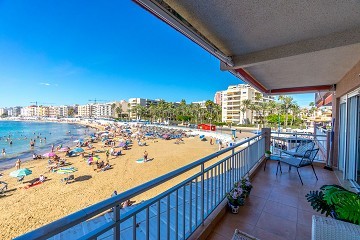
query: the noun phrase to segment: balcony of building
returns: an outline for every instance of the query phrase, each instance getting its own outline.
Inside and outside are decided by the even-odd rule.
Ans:
[[[247,199],[245,205],[241,207],[238,214],[233,214],[228,210],[226,210],[224,216],[220,219],[218,224],[211,233],[207,239],[212,240],[222,239],[221,240],[231,239],[236,228],[259,239],[273,240],[311,239],[312,215],[322,215],[314,210],[304,196],[311,190],[318,190],[323,184],[339,184],[334,172],[323,169],[320,165],[314,168],[319,179],[317,181],[311,167],[300,168],[300,173],[304,182],[302,186],[295,169],[289,170],[284,168],[283,173],[276,175],[277,162],[268,161],[265,171],[262,167],[252,178],[253,190]]]

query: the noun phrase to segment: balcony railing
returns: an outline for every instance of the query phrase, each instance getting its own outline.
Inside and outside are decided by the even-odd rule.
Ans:
[[[326,162],[328,158],[328,152],[329,140],[326,135],[322,134],[324,133],[318,134],[298,133],[272,132],[271,137],[271,149],[274,154],[279,154],[280,149],[287,150],[295,150],[298,145],[302,145],[307,143],[311,141],[315,143],[315,148],[319,148],[319,151],[314,161],[319,162]]]
[[[256,166],[260,163],[263,158],[265,150],[265,136],[260,134],[225,149],[217,152],[176,170],[115,196],[71,214],[63,218],[16,238],[17,240],[42,239],[160,239],[187,239],[205,220],[225,197],[227,192],[231,190],[235,181],[238,181],[245,176]],[[132,206],[120,209],[120,204],[125,201],[148,191],[168,181],[175,181],[178,176],[191,171],[192,175],[185,180],[153,198]],[[217,158],[229,153],[230,155],[218,160]]]

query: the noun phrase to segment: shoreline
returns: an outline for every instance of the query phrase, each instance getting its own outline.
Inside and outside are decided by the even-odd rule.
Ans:
[[[43,143],[42,145],[38,145],[35,149],[29,149],[9,155],[9,154],[5,157],[0,157],[0,171],[4,171],[9,169],[13,167],[16,159],[21,159],[22,163],[33,161],[32,155],[35,151],[37,155],[42,155],[48,152],[52,144],[54,144],[54,146],[63,145],[69,146],[71,148],[77,145],[72,141],[74,140],[71,135],[70,137],[65,137],[57,139],[53,142],[49,143]],[[89,134],[96,132],[98,128],[89,125],[83,124],[75,124],[72,122],[65,122],[43,121],[21,120],[7,120],[1,119],[0,121],[5,122],[20,122],[43,123],[56,123],[54,124],[61,123],[71,125],[76,125],[80,129],[92,129],[86,133],[81,134],[74,137],[82,138]]]

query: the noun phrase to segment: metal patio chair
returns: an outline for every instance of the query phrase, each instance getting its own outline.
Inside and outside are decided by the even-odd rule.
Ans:
[[[314,173],[317,180],[318,180],[315,170],[313,166],[313,162],[319,150],[317,147],[317,149],[307,150],[301,158],[291,157],[280,157],[280,159],[278,162],[277,168],[276,175],[278,174],[278,170],[280,167],[280,171],[282,174],[281,163],[285,163],[289,165],[289,172],[291,168],[291,166],[296,167],[297,172],[299,177],[302,184],[303,186],[303,182],[298,169],[303,167],[310,166],[312,167]]]

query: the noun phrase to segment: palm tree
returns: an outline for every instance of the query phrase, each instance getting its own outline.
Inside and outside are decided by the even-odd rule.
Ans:
[[[299,115],[300,111],[300,107],[296,104],[294,104],[291,109],[292,113],[292,116],[291,127],[294,123],[295,118]]]
[[[245,116],[246,110],[250,110],[250,108],[249,108],[251,104],[251,100],[250,99],[246,99],[242,101],[242,107],[241,111],[243,112],[243,121],[245,121]]]
[[[285,114],[285,124],[284,122],[285,127],[287,126],[288,122],[288,115],[289,111],[292,107],[294,103],[293,100],[293,98],[289,96],[279,96],[279,100],[282,102],[282,106],[281,104],[283,110]]]
[[[254,111],[258,110],[257,109],[257,106],[255,104],[251,103],[249,106],[249,110],[251,111],[251,119],[250,120],[251,124],[255,124],[253,122],[253,117]]]
[[[122,111],[122,107],[120,104],[119,106],[115,108],[115,112],[116,112],[118,118],[121,118]]]
[[[315,103],[314,102],[310,102],[309,105],[311,108],[310,107],[310,112],[311,112],[313,117],[315,117],[315,112],[317,108],[315,107]]]

